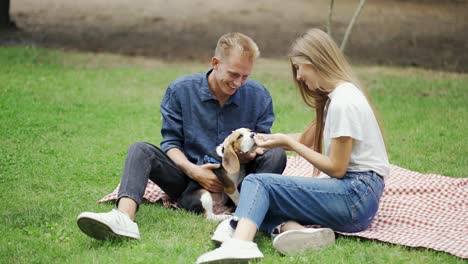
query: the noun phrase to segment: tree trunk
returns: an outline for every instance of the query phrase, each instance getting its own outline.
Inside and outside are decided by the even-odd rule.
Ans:
[[[15,24],[14,23],[11,19],[10,16],[10,0],[0,0],[0,28],[15,28]]]
[[[331,0],[330,3],[329,11],[328,15],[327,26],[327,32],[331,38],[332,36],[332,16],[333,12],[334,0]]]
[[[366,0],[360,0],[359,6],[357,8],[350,22],[346,31],[340,47],[340,48],[343,52],[345,48],[349,37],[352,29],[357,19],[365,4]]]

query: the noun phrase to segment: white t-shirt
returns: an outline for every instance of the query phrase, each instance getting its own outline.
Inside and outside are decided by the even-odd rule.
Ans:
[[[353,138],[352,151],[347,171],[367,171],[371,170],[382,176],[388,176],[389,172],[389,162],[385,146],[382,135],[375,116],[372,109],[363,93],[353,83],[344,83],[337,86],[328,96],[330,99],[326,108],[326,112],[324,131],[324,143],[325,153],[328,157],[331,139],[344,136]]]

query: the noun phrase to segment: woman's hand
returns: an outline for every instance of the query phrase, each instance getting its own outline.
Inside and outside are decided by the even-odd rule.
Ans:
[[[290,147],[290,143],[293,139],[289,136],[285,134],[278,133],[276,134],[257,134],[255,135],[254,139],[256,143],[259,147],[268,148],[274,148],[279,147],[288,149]]]

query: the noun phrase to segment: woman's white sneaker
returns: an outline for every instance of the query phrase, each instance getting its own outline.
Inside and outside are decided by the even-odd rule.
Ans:
[[[212,241],[217,244],[221,244],[225,241],[229,239],[233,236],[235,229],[231,226],[231,221],[236,221],[234,217],[232,217],[225,220],[224,220],[218,225],[211,238]]]
[[[122,212],[117,209],[113,209],[112,211],[105,213],[82,212],[77,218],[77,223],[82,232],[91,237],[100,240],[125,238],[136,239],[140,240],[140,235],[138,225],[130,219],[128,215]]]
[[[274,237],[273,243],[273,247],[281,253],[286,255],[291,254],[300,253],[309,250],[315,250],[322,249],[329,246],[333,245],[335,242],[335,235],[332,229],[326,228],[304,228],[306,229],[295,230],[291,230],[285,231]]]
[[[262,253],[258,248],[256,243],[249,241],[239,240],[231,238],[222,243],[220,247],[212,251],[206,253],[200,256],[197,260],[196,264],[207,263],[247,263],[252,260],[258,260],[264,257]]]

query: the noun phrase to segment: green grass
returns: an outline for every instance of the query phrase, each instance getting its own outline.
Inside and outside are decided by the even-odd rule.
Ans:
[[[114,189],[119,181],[127,149],[130,144],[137,141],[148,141],[157,144],[161,141],[159,104],[169,82],[179,76],[188,73],[205,71],[209,64],[189,63],[166,63],[155,60],[107,55],[68,53],[32,48],[0,48],[0,245],[0,263],[149,263],[193,263],[200,254],[214,248],[209,238],[216,225],[190,213],[162,208],[160,204],[142,206],[137,218],[142,236],[141,242],[103,242],[92,240],[81,233],[75,223],[76,215],[85,210],[105,212],[111,209],[113,204],[98,204],[97,200]],[[368,87],[385,129],[391,162],[402,167],[427,173],[436,173],[456,177],[468,177],[468,142],[466,132],[468,128],[468,75],[444,73],[423,70],[374,67],[358,67],[357,72]],[[380,242],[340,237],[335,246],[325,250],[292,257],[282,257],[272,249],[270,238],[259,234],[256,239],[265,255],[265,263],[463,263],[460,259],[448,254],[431,250],[409,248]],[[301,130],[314,114],[303,105],[290,79],[290,71],[286,60],[261,60],[255,67],[253,77],[264,83],[273,95],[277,120],[273,128],[274,132],[295,132]]]

